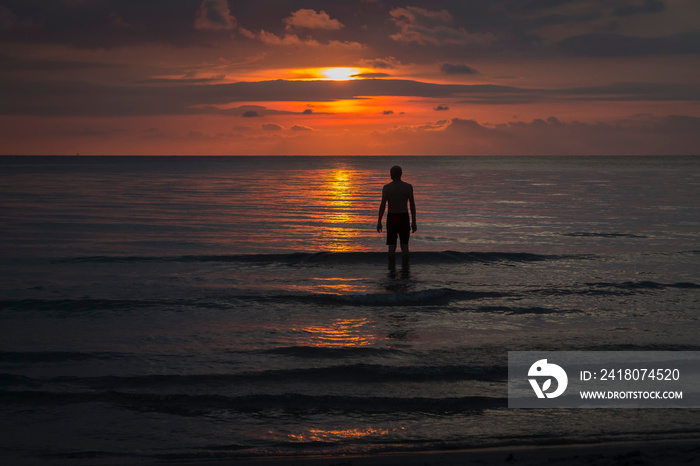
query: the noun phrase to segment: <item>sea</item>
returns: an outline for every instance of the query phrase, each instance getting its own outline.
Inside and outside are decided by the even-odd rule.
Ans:
[[[354,455],[509,446],[700,438],[698,409],[509,409],[507,395],[508,352],[515,351],[700,351],[700,157],[94,157],[0,157],[0,454],[3,464],[138,464],[315,455]],[[415,190],[418,229],[410,238],[410,265],[389,267],[384,235],[375,231],[382,187],[396,163]]]

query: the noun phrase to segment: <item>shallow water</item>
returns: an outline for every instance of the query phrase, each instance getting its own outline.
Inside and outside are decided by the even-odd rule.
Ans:
[[[507,408],[507,352],[517,350],[696,350],[700,304],[699,225],[700,158],[362,158],[124,158],[110,158],[0,158],[2,284],[0,288],[0,450],[5,458],[26,458],[46,463],[97,463],[290,454],[402,451],[501,445],[697,437],[700,424],[694,409],[516,410]],[[416,191],[419,232],[411,238],[411,269],[388,270],[382,236],[374,231],[382,183],[388,182],[388,168],[398,162]]]

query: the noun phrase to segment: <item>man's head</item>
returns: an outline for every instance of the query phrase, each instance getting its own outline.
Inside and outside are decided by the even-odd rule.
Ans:
[[[396,181],[400,181],[402,176],[402,169],[400,166],[396,165],[390,169],[391,180]]]

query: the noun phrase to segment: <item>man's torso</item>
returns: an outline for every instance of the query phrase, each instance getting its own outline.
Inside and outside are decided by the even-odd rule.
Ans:
[[[394,181],[384,186],[383,190],[387,200],[388,208],[388,213],[404,213],[408,212],[408,208],[407,204],[412,192],[412,185],[402,181],[398,182]]]

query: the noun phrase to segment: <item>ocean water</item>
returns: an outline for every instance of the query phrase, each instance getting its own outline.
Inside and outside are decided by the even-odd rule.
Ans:
[[[694,409],[577,409],[521,410],[507,408],[507,352],[519,350],[700,350],[700,157],[2,157],[0,169],[0,457],[12,463],[63,464],[109,464],[286,455],[353,454],[502,446],[699,437],[700,417]],[[388,269],[383,236],[374,230],[380,195],[392,164],[403,165],[404,180],[414,184],[419,232],[411,237],[411,268]]]

